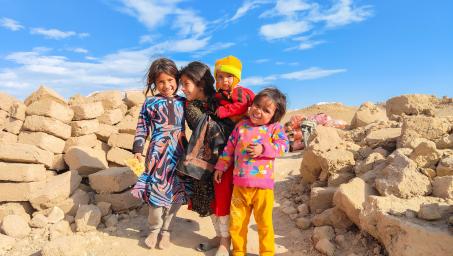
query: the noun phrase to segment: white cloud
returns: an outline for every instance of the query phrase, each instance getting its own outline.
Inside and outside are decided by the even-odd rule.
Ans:
[[[306,11],[311,9],[312,5],[307,3],[303,0],[278,0],[276,3],[275,7],[272,9],[267,11],[260,15],[261,18],[268,17],[281,16],[285,16],[290,17],[295,16],[297,12]]]
[[[206,23],[202,17],[198,16],[193,12],[186,10],[178,9],[175,11],[176,15],[176,19],[174,20],[173,27],[177,30],[180,35],[185,36],[192,35],[190,36],[198,37],[203,35],[206,29]]]
[[[142,44],[147,43],[151,43],[153,41],[153,37],[150,35],[142,35],[140,38],[139,43]]]
[[[231,42],[228,42],[224,43],[216,43],[209,45],[205,47],[201,50],[197,51],[193,56],[197,58],[200,57],[204,56],[217,51],[226,49],[231,47],[235,45],[236,44]]]
[[[136,0],[121,0],[125,7],[123,11],[136,18],[147,27],[152,30],[159,25],[164,21],[166,16],[170,14],[175,6],[176,1],[158,1]]]
[[[245,1],[241,7],[237,9],[236,13],[234,15],[229,21],[234,21],[244,16],[248,12],[260,6],[260,5],[268,3],[270,1],[262,0],[251,0],[249,1]]]
[[[87,49],[81,48],[71,48],[73,49],[69,49],[69,50],[77,53],[86,54],[89,52]]]
[[[309,31],[311,27],[309,23],[305,21],[293,21],[287,20],[289,21],[284,21],[277,23],[272,24],[268,24],[261,26],[260,31],[261,35],[262,35],[268,40],[272,40],[277,39],[284,38],[296,35]]]
[[[30,32],[32,34],[36,34],[45,36],[46,38],[59,40],[78,35],[78,36],[83,37],[89,36],[89,34],[87,33],[79,33],[72,31],[63,31],[56,29],[35,28],[32,28]]]
[[[265,63],[271,61],[268,59],[262,58],[264,59],[258,59],[254,61],[255,63],[260,64]]]
[[[360,22],[364,20],[372,15],[372,11],[371,6],[367,5],[358,7],[353,6],[353,0],[340,0],[329,9],[323,12],[318,10],[318,8],[314,8],[311,14],[311,19],[316,22],[318,21],[322,21],[326,22],[326,27],[333,28],[346,25],[352,23],[356,22]]]
[[[263,77],[257,76],[249,77],[242,80],[241,83],[245,86],[268,85],[273,83],[278,80],[300,80],[298,81],[306,80],[310,80],[317,79],[348,71],[345,69],[323,69],[315,67],[310,68],[294,72],[281,74],[275,74],[268,76]]]
[[[24,27],[18,21],[8,18],[4,17],[0,19],[0,26],[1,26],[13,31],[17,31],[23,29]]]

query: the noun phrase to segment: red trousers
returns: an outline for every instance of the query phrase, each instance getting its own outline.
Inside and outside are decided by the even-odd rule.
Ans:
[[[231,166],[222,176],[221,183],[214,182],[214,186],[215,196],[214,200],[211,206],[213,211],[213,214],[217,216],[225,216],[230,214],[230,206],[233,188],[233,172],[234,166]]]

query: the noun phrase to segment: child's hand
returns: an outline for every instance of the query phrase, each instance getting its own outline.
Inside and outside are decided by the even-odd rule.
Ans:
[[[144,158],[141,153],[135,153],[134,155],[134,159],[135,158],[140,162],[144,162]]]
[[[221,177],[222,179],[223,172],[219,170],[216,170],[214,173],[214,180],[216,183],[220,183],[221,181]]]
[[[263,145],[254,143],[250,144],[249,145],[246,149],[247,153],[253,158],[257,157],[263,153],[264,149]]]

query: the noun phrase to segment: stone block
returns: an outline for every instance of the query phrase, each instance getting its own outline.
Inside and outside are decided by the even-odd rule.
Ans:
[[[131,108],[135,106],[142,106],[146,98],[143,92],[144,91],[127,91],[125,94],[125,96],[124,101],[129,108]]]
[[[142,204],[142,200],[133,197],[130,190],[128,190],[121,193],[103,194],[96,194],[95,198],[96,202],[106,202],[110,203],[113,211],[117,212],[134,208],[136,208]]]
[[[64,151],[65,153],[68,152],[69,148],[75,146],[81,146],[93,148],[97,145],[97,136],[94,134],[89,134],[85,135],[76,137],[71,137],[67,140],[65,144]]]
[[[125,160],[132,158],[134,155],[129,151],[117,147],[113,147],[108,151],[107,156],[107,160],[110,162],[117,164],[121,166],[125,166]]]
[[[80,205],[84,205],[89,204],[90,201],[89,194],[83,190],[79,189],[76,189],[72,195],[68,198],[56,205],[61,209],[62,209],[65,214],[68,215],[75,216]]]
[[[45,186],[46,182],[44,181],[37,181],[39,182],[17,183],[0,183],[0,202],[18,202],[29,201],[33,194]]]
[[[321,212],[332,207],[333,207],[333,196],[337,188],[331,187],[324,188],[320,187],[315,187],[311,189],[310,198],[310,210],[312,213]]]
[[[119,192],[123,191],[136,183],[137,177],[131,169],[127,167],[112,167],[105,170],[100,171],[96,173],[89,175],[89,179],[90,185],[96,192],[101,193],[108,193]]]
[[[102,123],[109,125],[114,125],[118,123],[123,119],[124,115],[123,111],[120,109],[113,109],[111,110],[107,110],[99,117],[98,118],[99,122]]]
[[[21,102],[14,102],[11,107],[9,113],[10,113],[10,117],[15,118],[15,119],[24,121],[26,116],[26,105]]]
[[[100,150],[93,149],[88,147],[82,147],[79,146],[75,147],[71,147],[65,155],[64,158],[66,162],[69,166],[71,170],[77,170],[81,176],[85,176],[107,168],[108,168],[108,164],[106,160],[106,156],[104,151]]]
[[[133,143],[135,138],[135,136],[131,134],[121,133],[117,133],[111,135],[108,141],[108,145],[112,146],[113,147],[119,147],[128,150],[132,150]]]
[[[75,137],[95,133],[100,130],[99,129],[99,122],[96,118],[91,120],[75,121],[71,122],[72,133],[70,134]]]
[[[101,218],[101,212],[99,208],[95,205],[81,205],[79,208],[75,217],[75,221],[77,229],[77,231],[81,232],[85,232],[93,230],[97,230],[96,229],[100,222]]]
[[[17,99],[12,96],[2,92],[0,92],[0,110],[5,110],[3,111],[9,112],[11,107],[12,106],[14,102],[18,101]]]
[[[18,142],[20,143],[34,145],[42,149],[56,154],[60,154],[64,152],[63,151],[65,146],[65,141],[55,136],[42,132],[35,132],[23,131],[19,134],[18,138]]]
[[[51,167],[53,159],[53,154],[47,151],[45,151],[33,145],[18,143],[11,143],[9,144],[0,144],[0,160],[7,162],[32,163],[43,164],[47,167]]]
[[[18,238],[23,238],[27,236],[31,231],[31,229],[28,224],[26,220],[24,220],[21,216],[17,215],[7,215],[3,220],[1,226],[3,232],[7,235],[11,237]]]
[[[62,96],[57,93],[57,92],[50,88],[45,86],[40,86],[37,91],[34,92],[24,100],[24,104],[28,106],[37,101],[44,100],[46,99],[55,101],[62,104],[66,104],[66,102]]]
[[[19,134],[20,131],[24,122],[24,121],[9,117],[4,124],[4,130],[13,134]]]
[[[92,119],[96,118],[100,116],[104,113],[104,109],[102,103],[100,102],[94,102],[90,103],[86,103],[84,104],[72,105],[71,107],[74,112],[74,116],[73,120],[85,120]]]
[[[49,99],[45,99],[43,100],[37,101],[28,106],[26,113],[28,115],[37,115],[51,117],[61,121],[65,123],[69,123],[72,119],[74,114],[73,110],[68,106]]]
[[[27,116],[24,123],[22,128],[25,130],[37,132],[44,132],[66,140],[71,136],[71,126],[60,121],[52,118],[41,116],[33,115],[31,116]]]
[[[118,128],[115,126],[113,126],[105,124],[100,123],[99,126],[99,130],[95,133],[98,139],[102,141],[107,143],[109,139],[110,136],[115,133],[118,133]]]
[[[12,163],[8,163],[0,162],[0,180],[4,181],[23,182],[42,181],[46,179],[46,170],[43,164],[28,164]]]
[[[64,154],[55,154],[53,157],[53,161],[51,166],[48,168],[51,170],[60,171],[69,169],[65,162],[64,158]]]
[[[102,103],[104,108],[104,110],[109,110],[119,108],[123,103],[123,96],[121,92],[119,91],[109,90],[111,91],[104,91],[96,93],[89,97],[90,100],[103,102]]]
[[[137,124],[138,122],[138,118],[127,115],[117,126],[118,128],[118,132],[121,133],[126,133],[130,134],[135,135],[136,131]]]
[[[17,135],[13,134],[8,132],[0,131],[0,143],[17,143],[18,137]]]

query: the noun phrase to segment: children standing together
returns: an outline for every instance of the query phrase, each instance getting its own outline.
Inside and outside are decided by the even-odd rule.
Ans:
[[[246,244],[249,219],[253,212],[258,227],[260,255],[274,255],[274,234],[272,222],[274,175],[274,159],[288,150],[288,140],[280,121],[286,110],[286,97],[276,88],[266,88],[255,96],[252,91],[239,85],[242,68],[241,61],[232,55],[216,61],[214,73],[215,79],[215,92],[213,87],[214,79],[206,65],[199,62],[191,62],[179,72],[174,62],[165,58],[156,59],[149,68],[147,79],[147,89],[154,94],[144,102],[139,118],[133,149],[136,158],[142,161],[142,155],[146,139],[151,138],[145,157],[145,171],[139,178],[132,191],[133,195],[144,200],[149,206],[149,214],[148,218],[150,231],[144,243],[150,248],[156,247],[164,249],[170,246],[170,223],[182,204],[188,203],[192,210],[203,216],[210,214],[217,236],[207,245],[200,245],[197,250],[207,250],[217,246],[216,256],[229,256],[230,244],[233,245],[232,256],[246,255]],[[213,146],[209,140],[201,146],[204,157],[215,166],[215,171],[208,173],[207,178],[198,180],[178,173],[176,166],[183,155],[187,142],[184,131],[186,119],[192,130],[202,115],[211,117],[206,129],[208,135],[215,136],[215,140],[222,143]],[[178,95],[178,84],[182,85],[185,98]],[[193,204],[201,198],[205,206]]]

